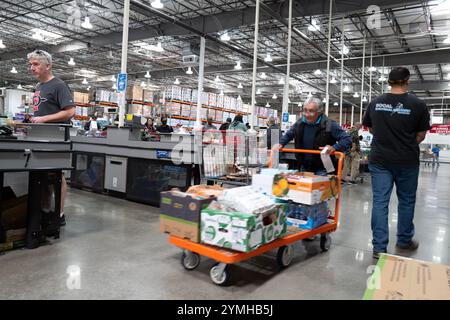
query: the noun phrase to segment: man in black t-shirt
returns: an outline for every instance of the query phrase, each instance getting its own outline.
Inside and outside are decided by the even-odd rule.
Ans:
[[[414,226],[413,222],[419,171],[419,144],[425,139],[426,133],[430,128],[430,116],[426,104],[421,100],[407,92],[410,74],[408,69],[400,67],[393,69],[389,75],[389,83],[392,88],[391,92],[383,95],[371,101],[364,118],[363,124],[371,129],[373,139],[369,161],[369,167],[372,178],[373,201],[372,218],[373,246],[373,258],[378,258],[380,253],[387,252],[389,235],[388,218],[388,210],[394,182],[397,190],[398,204],[397,248],[413,251],[418,248],[418,242],[413,240],[414,232]]]
[[[34,114],[31,121],[34,123],[70,123],[70,119],[75,115],[75,107],[70,89],[61,79],[54,77],[52,70],[52,56],[44,50],[35,50],[27,55],[31,72],[39,82],[36,88],[33,99]],[[64,176],[62,176],[61,191],[61,210],[60,214],[61,220],[61,225],[65,225],[64,207],[64,203],[67,192],[67,185]],[[51,194],[49,190],[44,190],[44,202],[41,209],[45,213],[49,213],[50,199]]]

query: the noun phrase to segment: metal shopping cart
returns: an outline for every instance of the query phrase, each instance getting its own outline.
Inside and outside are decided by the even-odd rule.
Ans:
[[[341,191],[341,177],[344,157],[344,153],[336,152],[333,154],[339,157],[338,168],[338,194],[336,200],[334,214],[330,214],[327,223],[313,230],[307,230],[288,227],[288,231],[286,235],[258,248],[253,251],[245,253],[229,250],[209,245],[197,243],[184,239],[173,236],[169,236],[169,243],[183,249],[181,260],[183,267],[187,270],[193,270],[198,267],[202,256],[215,260],[216,264],[210,269],[210,277],[213,283],[224,286],[230,284],[230,273],[228,269],[231,264],[235,264],[263,254],[272,250],[277,249],[277,263],[282,268],[288,267],[293,259],[293,243],[319,235],[320,235],[320,247],[324,253],[329,249],[331,242],[330,233],[337,230],[339,218],[339,207]],[[291,149],[280,149],[281,152],[303,153],[320,154],[320,151]],[[272,155],[270,155],[269,167],[271,167],[272,159]]]

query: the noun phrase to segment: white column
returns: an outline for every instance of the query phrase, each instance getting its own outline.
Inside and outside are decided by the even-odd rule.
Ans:
[[[342,21],[342,26],[341,33],[342,31],[341,48],[341,77],[340,96],[340,112],[339,121],[341,126],[342,126],[342,122],[343,102],[343,97],[344,77],[344,44],[345,46],[344,35],[345,19],[343,16]]]
[[[128,40],[129,22],[130,0],[126,0],[124,1],[123,24],[123,31],[122,46],[121,69],[121,73],[127,73],[127,62]],[[125,105],[125,96],[126,92],[122,92],[118,94],[119,117],[119,127],[124,127]]]
[[[254,118],[256,101],[256,80],[257,68],[258,58],[257,54],[258,52],[257,48],[258,44],[259,26],[259,18],[260,4],[260,0],[256,0],[255,17],[255,31],[254,40],[253,67],[252,90],[252,98],[250,110],[250,117],[249,121],[250,121],[251,130],[253,131],[254,124],[255,120]]]
[[[366,33],[364,33],[363,54],[362,71],[361,90],[361,94],[360,99],[361,97],[360,106],[360,113],[359,122],[362,123],[363,111],[363,107],[364,91],[365,73],[365,66],[366,48]]]
[[[288,39],[287,60],[287,66],[286,75],[283,94],[282,110],[282,114],[287,113],[288,113],[289,90],[290,74],[291,51],[292,35],[292,0],[289,0],[289,10],[288,31]]]
[[[203,93],[204,71],[205,51],[205,46],[206,42],[204,37],[201,37],[200,42],[200,54],[199,67],[198,88],[197,109],[196,116],[196,120],[194,128],[196,130],[201,130],[202,128],[201,115],[202,101]]]
[[[330,66],[331,46],[331,36],[332,18],[333,0],[330,0],[329,14],[328,35],[328,41],[327,62],[327,70],[326,91],[326,96],[325,115],[327,115],[328,117],[329,111],[329,84]]]
[[[352,105],[351,114],[351,121],[350,125],[353,126],[354,122],[354,105]]]
[[[370,102],[372,99],[372,83],[373,73],[374,72],[370,71],[369,88],[369,96],[368,101]],[[371,43],[371,48],[370,65],[370,69],[374,68],[373,67],[373,43]]]

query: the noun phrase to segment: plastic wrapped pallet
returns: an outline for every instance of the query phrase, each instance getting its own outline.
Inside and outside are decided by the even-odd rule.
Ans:
[[[214,93],[208,93],[208,103],[206,103],[210,106],[211,106],[215,107],[217,104],[217,95]]]
[[[193,103],[197,103],[198,101],[198,90],[194,89],[193,88],[192,93],[191,102]]]
[[[143,101],[146,102],[153,102],[153,96],[154,92],[150,90],[143,90]]]
[[[128,87],[126,93],[126,99],[131,100],[142,101],[143,99],[143,88],[139,86],[131,86],[133,87]]]
[[[218,110],[216,110],[216,112],[215,121],[220,122],[222,122],[223,118],[223,113],[225,112]]]
[[[240,112],[243,112],[243,103],[241,99],[236,99],[236,110]]]
[[[231,110],[231,97],[227,96],[225,96],[224,99],[224,108],[228,110]]]
[[[189,105],[182,105],[181,110],[181,116],[190,118],[193,117],[191,113],[192,113],[192,107]]]
[[[209,94],[206,92],[202,92],[202,101],[201,99],[202,105],[208,105],[209,99]]]
[[[202,106],[201,113],[201,118],[202,120],[206,120],[208,112],[209,109],[207,108],[203,108]]]
[[[216,110],[212,109],[208,109],[208,116],[206,117],[210,118],[214,119],[212,120],[215,121],[216,115]]]
[[[237,110],[237,99],[232,97],[230,99],[230,109],[233,110]]]
[[[217,95],[217,101],[216,106],[219,108],[224,108],[224,95]]]
[[[170,86],[165,88],[165,97],[166,101],[171,100],[181,100],[182,98],[182,88],[178,86]]]
[[[192,90],[188,88],[183,88],[182,91],[182,98],[181,100],[185,102],[191,102],[192,100]]]

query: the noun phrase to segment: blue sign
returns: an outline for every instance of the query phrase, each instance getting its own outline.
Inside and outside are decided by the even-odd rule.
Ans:
[[[117,92],[124,92],[126,91],[127,83],[127,74],[125,73],[120,73],[118,77],[117,86]]]
[[[282,120],[282,122],[289,122],[289,113],[283,113]]]
[[[156,150],[156,155],[158,159],[170,159],[170,151],[158,150]]]

